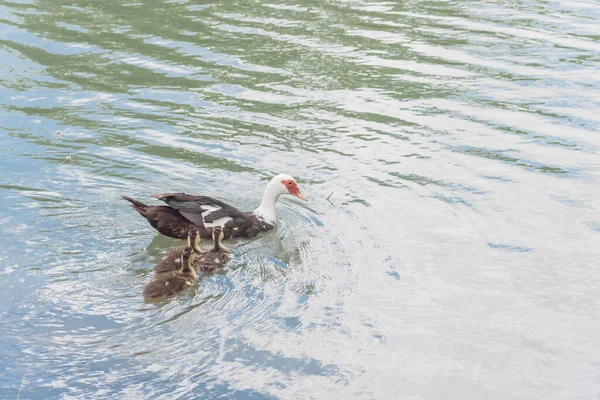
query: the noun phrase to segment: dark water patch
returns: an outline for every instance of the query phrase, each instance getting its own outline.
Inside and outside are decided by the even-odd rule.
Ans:
[[[515,157],[505,155],[505,153],[511,152],[511,150],[499,151],[492,151],[481,148],[464,147],[460,147],[452,150],[452,151],[459,152],[468,155],[487,158],[492,160],[496,160],[521,167],[538,171],[543,173],[556,174],[560,175],[565,174],[573,174],[573,172],[559,167],[554,167],[545,165]]]
[[[533,249],[525,247],[517,246],[513,246],[505,244],[491,243],[492,242],[488,243],[488,246],[494,249],[498,249],[505,250],[514,251],[518,252],[525,253],[533,251]]]

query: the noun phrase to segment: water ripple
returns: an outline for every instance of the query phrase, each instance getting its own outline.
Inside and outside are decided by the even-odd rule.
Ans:
[[[399,398],[473,397],[490,398],[592,398],[600,389],[597,383],[598,249],[600,194],[598,70],[598,6],[592,2],[503,3],[354,1],[285,3],[85,2],[0,2],[0,153],[0,276],[6,295],[0,306],[0,398]],[[124,193],[156,205],[150,194],[178,191],[215,196],[248,211],[258,204],[266,181],[279,171],[294,175],[311,202],[281,198],[277,228],[252,240],[238,239],[229,244],[234,258],[223,271],[201,277],[197,286],[167,301],[146,304],[140,295],[162,253],[180,247],[182,242],[159,235],[119,198]]]

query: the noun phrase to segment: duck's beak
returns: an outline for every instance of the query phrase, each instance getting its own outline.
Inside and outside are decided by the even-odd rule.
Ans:
[[[291,180],[285,181],[285,180],[281,182],[285,185],[285,186],[290,194],[302,200],[307,201],[309,201],[308,200],[307,196],[303,195],[295,181]]]
[[[291,193],[295,196],[302,200],[307,201],[308,201],[308,197],[303,194],[298,190],[296,193]]]

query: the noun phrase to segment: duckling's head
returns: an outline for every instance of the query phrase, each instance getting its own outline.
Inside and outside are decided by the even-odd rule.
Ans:
[[[201,252],[200,245],[200,232],[196,230],[190,230],[188,234],[187,242],[187,246],[195,251],[199,253]]]
[[[222,229],[222,227],[218,226],[213,228],[212,235],[213,240],[214,244],[213,251],[227,251],[227,249],[222,243],[222,241],[224,237],[224,233]]]
[[[196,271],[193,265],[195,259],[197,254],[192,247],[187,247],[182,251],[181,262],[181,273],[192,274],[195,278],[197,275]]]

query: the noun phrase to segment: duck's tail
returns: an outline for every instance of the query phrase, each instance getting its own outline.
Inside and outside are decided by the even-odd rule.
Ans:
[[[133,208],[139,213],[143,216],[146,217],[146,210],[148,207],[148,205],[124,195],[122,195],[122,198],[130,202],[132,207]]]

